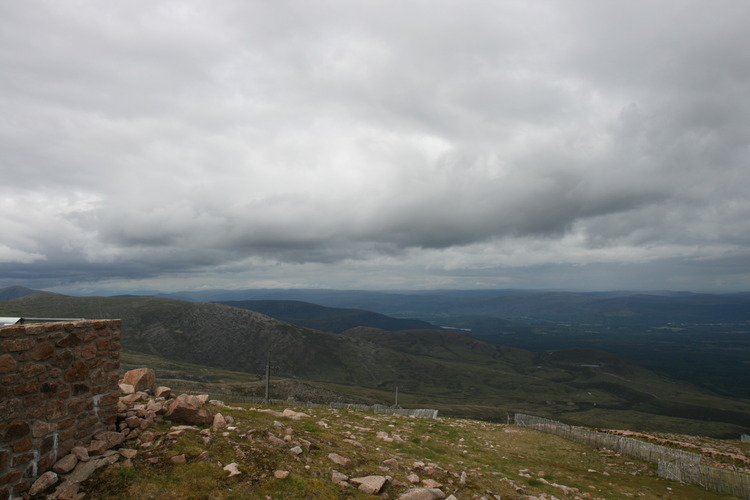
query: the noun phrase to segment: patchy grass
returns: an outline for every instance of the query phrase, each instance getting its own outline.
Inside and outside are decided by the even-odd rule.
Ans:
[[[120,465],[97,473],[83,488],[89,498],[125,499],[144,498],[175,499],[361,499],[374,497],[355,489],[342,487],[331,482],[331,472],[336,469],[350,476],[387,475],[393,477],[382,492],[395,499],[410,487],[407,476],[414,472],[421,479],[433,479],[441,483],[443,492],[465,498],[499,495],[503,498],[546,493],[561,499],[586,498],[648,498],[717,499],[730,497],[658,478],[652,464],[570,442],[555,436],[504,424],[452,418],[420,419],[396,416],[384,416],[356,410],[302,409],[309,417],[293,420],[261,411],[268,408],[279,411],[284,408],[240,405],[236,409],[212,408],[233,419],[234,430],[204,432],[188,431],[173,440],[163,435],[158,445],[141,447],[131,469]],[[333,464],[327,457],[332,451],[354,462],[349,470]],[[230,478],[222,466],[234,462],[239,465],[240,475]],[[153,431],[166,434],[170,429],[170,423],[162,422]],[[275,479],[275,470],[290,471],[286,479]],[[173,463],[171,457],[186,455],[187,463]],[[304,452],[297,456],[289,450],[298,443]],[[382,463],[387,459],[395,459],[399,465],[390,468]],[[269,436],[284,440],[284,445],[274,445]],[[123,447],[137,448],[136,443],[126,442]]]

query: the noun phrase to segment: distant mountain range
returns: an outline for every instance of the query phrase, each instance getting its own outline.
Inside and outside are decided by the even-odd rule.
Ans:
[[[479,316],[502,318],[508,320],[523,320],[566,321],[578,323],[596,323],[621,326],[654,325],[673,323],[750,323],[750,293],[714,294],[683,292],[578,292],[499,290],[444,290],[388,292],[384,291],[298,289],[282,290],[268,289],[231,291],[219,290],[199,292],[181,292],[159,295],[183,300],[220,302],[254,300],[252,301],[287,300],[308,302],[328,307],[361,309],[400,318],[415,318],[432,322],[442,317]]]
[[[393,391],[397,386],[405,398],[422,405],[435,404],[458,406],[485,405],[524,410],[591,425],[633,426],[632,422],[694,432],[692,421],[710,422],[710,433],[724,435],[750,431],[750,405],[748,401],[721,398],[688,385],[663,378],[619,356],[595,350],[581,349],[533,352],[501,345],[495,345],[456,331],[424,330],[420,321],[417,329],[391,331],[362,325],[337,333],[297,326],[254,311],[215,303],[202,303],[152,297],[80,297],[2,289],[0,297],[17,296],[0,302],[0,316],[119,318],[123,319],[123,351],[148,354],[165,359],[248,372],[257,381],[270,350],[274,375],[328,383],[343,387]],[[278,313],[306,321],[334,319],[339,326],[356,317],[400,324],[398,320],[377,315],[285,302],[278,305]],[[265,303],[266,311],[274,305]]]
[[[220,302],[226,305],[258,312],[296,325],[318,330],[340,333],[355,327],[364,326],[372,327],[390,331],[424,329],[435,329],[435,325],[425,321],[410,319],[399,319],[376,313],[359,309],[341,308],[332,308],[301,301],[283,300],[247,300],[243,301],[226,301]]]

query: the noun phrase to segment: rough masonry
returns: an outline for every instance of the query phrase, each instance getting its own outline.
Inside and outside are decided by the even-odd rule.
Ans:
[[[0,326],[0,500],[19,497],[26,493],[35,479],[48,470],[74,447],[88,444],[95,433],[105,430],[115,430],[118,396],[120,334],[121,320],[87,320],[79,321]]]

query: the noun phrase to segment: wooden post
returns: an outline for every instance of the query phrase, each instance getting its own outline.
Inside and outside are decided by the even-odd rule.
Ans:
[[[267,354],[266,370],[265,377],[266,377],[265,384],[265,401],[268,402],[269,400],[270,378],[271,351],[270,353],[270,349]]]

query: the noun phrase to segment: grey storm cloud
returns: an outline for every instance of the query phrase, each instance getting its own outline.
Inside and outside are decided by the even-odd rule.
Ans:
[[[47,287],[103,287],[284,286],[421,287],[560,286],[623,287],[747,289],[750,224],[747,169],[750,158],[750,34],[744,25],[750,6],[742,1],[527,2],[143,1],[112,3],[31,1],[0,4],[0,285],[31,281]]]

